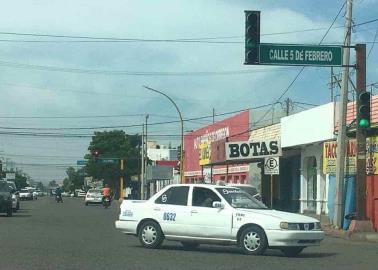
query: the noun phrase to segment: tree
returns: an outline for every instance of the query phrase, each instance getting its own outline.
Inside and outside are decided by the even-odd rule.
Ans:
[[[46,191],[46,187],[44,186],[42,182],[38,182],[36,186],[36,190],[37,189],[41,191]]]
[[[16,169],[15,176],[15,181],[14,181],[17,188],[17,189],[21,189],[29,185],[27,183],[28,178],[27,174],[23,173],[23,171],[18,169]]]
[[[140,171],[140,157],[141,135],[129,135],[121,130],[114,130],[112,131],[96,132],[92,139],[88,148],[91,154],[87,155],[86,157],[89,161],[85,168],[86,173],[96,179],[104,179],[104,183],[109,184],[113,190],[117,190],[117,194],[119,194],[119,179],[122,173],[126,180],[126,186],[130,186],[130,178],[134,175],[139,175]],[[105,158],[117,160],[112,164],[101,162]],[[120,159],[124,159],[124,171],[120,172]],[[92,154],[98,151],[98,159]]]
[[[83,168],[76,170],[72,167],[68,167],[70,168],[67,168],[66,173],[68,177],[63,180],[63,189],[68,192],[72,192],[76,189],[82,188],[82,187],[84,183],[84,170]]]

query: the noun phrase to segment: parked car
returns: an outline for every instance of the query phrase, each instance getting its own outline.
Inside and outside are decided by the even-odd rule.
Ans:
[[[19,190],[18,192],[15,183],[12,181],[7,181],[8,184],[14,192],[12,194],[12,204],[13,212],[17,212],[20,208],[20,199]]]
[[[78,197],[85,197],[86,196],[86,192],[85,191],[81,191],[79,192],[78,193]]]
[[[9,217],[12,216],[13,212],[12,203],[12,194],[14,191],[5,180],[0,180],[0,213],[7,213],[5,214]]]
[[[115,222],[115,227],[125,233],[138,236],[141,244],[147,248],[156,248],[160,246],[164,239],[179,241],[188,249],[196,248],[200,243],[213,244],[229,244],[238,245],[242,252],[246,254],[263,254],[267,248],[280,249],[285,255],[294,256],[298,254],[306,247],[319,245],[324,237],[324,233],[321,229],[320,222],[313,218],[297,214],[268,209],[264,204],[239,188],[224,186],[197,184],[185,184],[183,185],[170,185],[164,188],[146,201],[134,200],[124,200],[120,207],[119,220]]]
[[[20,199],[21,200],[33,200],[33,196],[32,192],[28,189],[21,189],[19,193]]]
[[[89,189],[87,193],[86,192],[85,201],[85,205],[94,204],[101,204],[103,196],[100,189]]]
[[[230,184],[230,186],[239,188],[240,189],[251,195],[251,196],[260,201],[262,200],[261,195],[258,191],[257,188],[251,185],[245,184]]]
[[[62,197],[70,197],[70,193],[68,192],[62,192],[61,196],[62,194]]]

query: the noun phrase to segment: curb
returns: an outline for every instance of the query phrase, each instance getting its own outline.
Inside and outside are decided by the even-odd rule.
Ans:
[[[378,233],[372,232],[352,232],[348,231],[338,230],[334,229],[336,230],[324,230],[325,235],[330,237],[341,238],[346,240],[363,242],[367,242],[378,243]]]

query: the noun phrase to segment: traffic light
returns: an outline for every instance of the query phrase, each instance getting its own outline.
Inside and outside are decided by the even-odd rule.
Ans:
[[[359,121],[358,124],[359,127],[365,129],[370,127],[370,102],[371,96],[370,92],[363,92],[359,94],[358,99],[359,99],[358,116]]]
[[[260,11],[245,11],[245,63],[243,63],[247,65],[258,64],[259,62],[259,56],[260,34]]]
[[[181,145],[177,147],[177,159],[180,160],[181,160]]]
[[[93,157],[96,164],[97,163],[99,158],[100,153],[99,150],[95,150],[93,153]]]

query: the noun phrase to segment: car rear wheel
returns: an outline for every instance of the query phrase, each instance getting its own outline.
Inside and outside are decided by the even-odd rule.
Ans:
[[[159,225],[156,222],[152,221],[145,221],[141,226],[139,232],[139,239],[142,245],[147,248],[158,248],[162,243],[164,239],[164,236]]]
[[[193,250],[197,248],[200,244],[195,242],[188,242],[184,241],[186,242],[181,242],[181,243],[183,246],[185,250]]]
[[[268,246],[268,242],[264,230],[257,226],[252,225],[243,230],[239,238],[239,245],[244,254],[251,255],[259,255],[263,254],[266,250]]]
[[[281,250],[284,254],[285,256],[292,257],[297,256],[300,252],[301,254],[302,250],[306,247],[284,247],[286,248],[281,248]]]
[[[20,204],[21,203],[17,202],[16,210],[19,210],[20,208]]]

